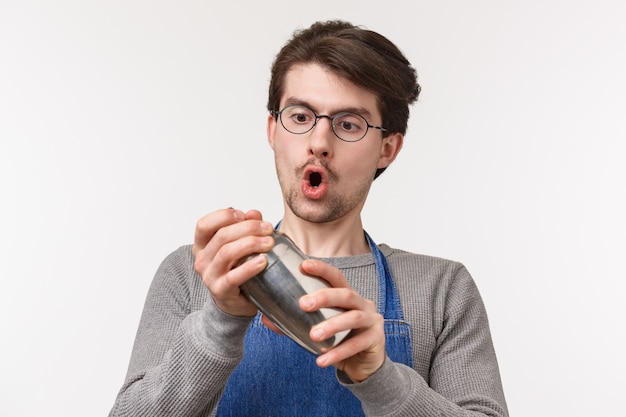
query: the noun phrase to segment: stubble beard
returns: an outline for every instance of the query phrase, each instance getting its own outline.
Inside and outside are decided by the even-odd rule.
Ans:
[[[332,190],[321,200],[311,200],[306,198],[302,193],[299,181],[290,184],[287,178],[294,178],[282,175],[280,170],[277,166],[276,170],[280,185],[286,205],[297,217],[312,223],[326,223],[334,221],[343,217],[357,206],[361,205],[367,196],[372,183],[372,181],[362,183],[355,187],[350,188],[350,191],[344,194],[331,194]],[[334,186],[337,181],[333,181]],[[295,178],[299,178],[296,174]]]

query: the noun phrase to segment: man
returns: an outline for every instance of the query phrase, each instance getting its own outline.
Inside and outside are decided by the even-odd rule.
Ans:
[[[312,329],[309,337],[320,342],[341,331],[352,330],[346,340],[316,357],[286,337],[270,330],[271,324],[242,293],[239,286],[264,269],[268,262],[264,253],[272,248],[274,225],[264,220],[260,212],[221,208],[198,221],[193,245],[177,249],[161,265],[150,288],[125,381],[110,415],[115,416],[427,416],[508,415],[484,307],[472,278],[461,264],[376,245],[362,227],[361,212],[373,180],[392,163],[402,148],[409,112],[420,91],[415,71],[396,46],[379,34],[338,21],[313,24],[310,28],[296,33],[275,59],[269,91],[267,133],[284,199],[284,215],[278,227],[312,258],[301,263],[302,272],[326,280],[332,287],[300,298],[300,307],[309,313],[327,307],[346,310]]]

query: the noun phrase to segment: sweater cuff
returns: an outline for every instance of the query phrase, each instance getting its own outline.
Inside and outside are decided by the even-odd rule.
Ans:
[[[209,297],[202,309],[198,312],[198,319],[195,326],[195,332],[197,336],[208,349],[221,356],[232,358],[239,358],[243,356],[243,343],[245,335],[253,317],[245,317],[233,316],[225,313],[217,307],[212,297]]]
[[[403,371],[404,365],[395,363],[387,356],[381,368],[365,380],[359,383],[352,382],[344,372],[337,370],[337,378],[340,384],[348,389],[361,401],[363,409],[367,415],[387,415],[391,413],[402,406],[409,396],[411,389],[411,383],[409,375]]]

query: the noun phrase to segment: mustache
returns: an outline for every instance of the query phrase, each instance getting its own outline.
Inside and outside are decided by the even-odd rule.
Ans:
[[[306,169],[310,167],[320,167],[324,169],[326,173],[327,178],[330,180],[337,180],[338,176],[335,171],[331,168],[326,160],[322,160],[311,158],[298,167],[296,169],[296,173],[300,178]]]

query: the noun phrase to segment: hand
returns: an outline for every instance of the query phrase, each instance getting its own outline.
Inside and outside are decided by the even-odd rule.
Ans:
[[[225,313],[236,316],[254,316],[258,309],[244,296],[239,287],[243,283],[263,270],[267,264],[266,256],[262,254],[270,250],[274,243],[271,234],[273,230],[272,224],[264,221],[260,212],[253,210],[244,213],[240,210],[230,209],[224,209],[210,213],[197,222],[192,252],[195,258],[194,268],[201,277],[205,285],[209,290],[217,306]],[[241,264],[241,260],[255,253],[260,254]]]
[[[319,290],[312,294],[304,296],[300,299],[300,307],[305,311],[311,312],[327,307],[341,308],[346,311],[323,322],[311,329],[310,337],[316,341],[322,341],[343,330],[352,329],[351,334],[337,346],[326,351],[316,359],[318,366],[325,367],[332,365],[344,372],[353,382],[360,382],[366,379],[381,367],[386,357],[384,326],[384,318],[377,312],[374,302],[363,298],[355,290],[350,287],[342,273],[337,269],[321,261],[313,260],[306,260],[301,265],[302,271],[310,275],[319,277],[327,281],[332,288]]]

